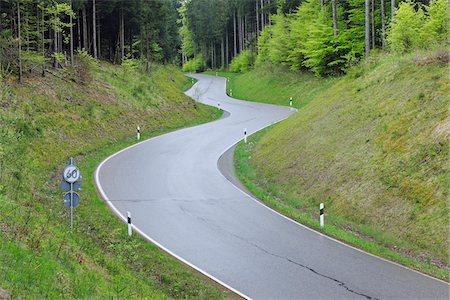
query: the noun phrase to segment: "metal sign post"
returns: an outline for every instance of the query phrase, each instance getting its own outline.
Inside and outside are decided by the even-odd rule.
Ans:
[[[68,191],[63,198],[65,206],[70,208],[70,216],[71,230],[73,230],[73,208],[77,206],[80,202],[80,198],[78,194],[73,190],[81,190],[81,180],[82,178],[80,170],[77,168],[72,158],[70,158],[68,165],[64,169],[62,176],[61,189]]]

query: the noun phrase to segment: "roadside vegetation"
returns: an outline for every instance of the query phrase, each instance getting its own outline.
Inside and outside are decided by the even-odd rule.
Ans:
[[[400,57],[391,55],[377,57],[376,62],[355,66],[345,77],[325,81],[310,103],[289,119],[264,131],[251,136],[247,144],[239,144],[236,151],[235,164],[239,178],[256,196],[272,207],[298,221],[362,249],[446,280],[449,276],[448,235],[449,216],[448,197],[448,163],[449,135],[448,94],[449,90],[448,73],[449,54],[445,51],[420,51]],[[288,84],[275,71],[269,80],[266,69],[257,68],[247,73],[233,78],[239,82],[231,81],[238,96],[242,89],[251,89],[251,83],[244,80],[239,83],[241,77],[259,78],[258,86]],[[325,205],[325,227],[321,229],[318,221],[319,205],[322,201]],[[273,99],[286,99],[282,88],[272,90],[280,95]],[[298,76],[299,87],[303,85],[303,76]]]
[[[223,298],[223,289],[163,252],[137,235],[127,239],[126,228],[97,195],[92,178],[95,167],[107,156],[135,142],[136,126],[140,126],[144,139],[175,129],[217,119],[221,112],[194,102],[180,91],[193,83],[175,67],[152,64],[148,72],[140,70],[137,61],[125,60],[121,66],[95,62],[89,55],[81,53],[75,60],[74,65],[63,69],[49,69],[45,77],[27,74],[23,78],[23,84],[18,84],[13,75],[4,75],[0,83],[0,287],[13,298]],[[75,209],[75,230],[70,232],[69,210],[64,207],[59,186],[61,170],[72,155],[83,173],[83,190],[79,192],[82,202]]]

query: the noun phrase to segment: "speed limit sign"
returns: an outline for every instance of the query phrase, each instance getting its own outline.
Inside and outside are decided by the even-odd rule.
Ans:
[[[81,175],[80,172],[80,171],[76,166],[72,165],[67,165],[69,166],[66,166],[63,172],[63,177],[65,181],[69,183],[73,183],[79,180]]]

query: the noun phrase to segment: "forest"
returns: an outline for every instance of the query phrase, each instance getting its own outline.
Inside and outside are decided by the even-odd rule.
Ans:
[[[239,72],[265,62],[286,66],[293,70],[309,70],[320,76],[341,74],[361,60],[369,60],[373,52],[390,51],[405,53],[414,49],[444,47],[448,45],[448,3],[444,0],[409,0],[405,1],[373,0],[347,0],[343,1],[307,0],[83,0],[0,0],[0,65],[3,72],[12,72],[19,75],[19,82],[24,72],[38,71],[44,75],[48,64],[56,68],[73,64],[74,53],[89,55],[95,59],[103,59],[119,65],[126,59],[143,60],[148,68],[149,61],[182,65],[185,71],[202,71],[206,69],[228,69]]]
[[[185,65],[185,70],[201,70],[205,68],[229,68],[233,71],[245,71],[252,66],[267,62],[288,67],[292,70],[309,70],[320,76],[340,74],[362,60],[370,60],[372,52],[391,51],[402,54],[416,49],[445,47],[448,42],[448,4],[445,0],[423,1],[349,0],[345,1],[293,0],[278,1],[274,0],[240,1],[219,0],[215,1],[198,0],[182,2],[180,7],[182,44],[182,61]]]
[[[18,74],[20,80],[24,72],[30,73],[34,71],[44,75],[48,65],[58,68],[73,64],[75,54],[88,55],[95,59],[107,60],[116,64],[120,64],[127,58],[138,58],[156,62],[176,62],[179,40],[178,36],[176,2],[163,0],[111,0],[106,1],[98,0],[0,0],[0,66],[4,73],[10,71]]]

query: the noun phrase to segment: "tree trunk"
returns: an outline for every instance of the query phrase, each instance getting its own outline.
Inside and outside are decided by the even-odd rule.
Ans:
[[[225,31],[226,35],[226,48],[225,53],[226,51],[225,61],[226,67],[228,67],[229,61],[229,43],[228,34],[228,30]]]
[[[54,17],[54,51],[55,55],[58,51],[58,39],[57,24],[56,20],[57,16],[55,12]],[[58,62],[56,58],[57,57],[54,57],[53,64],[54,68],[58,68]]]
[[[82,50],[80,49],[82,48],[81,46],[81,36],[80,21],[80,17],[78,17],[77,20],[77,27],[78,43],[78,49]]]
[[[84,6],[82,10],[83,28],[83,47],[87,52],[88,50],[87,31],[87,29],[86,9]]]
[[[256,11],[256,28],[257,38],[259,35],[259,8],[258,1],[259,0],[255,1]]]
[[[386,30],[385,17],[385,0],[381,0],[381,8],[382,26],[382,48],[384,51],[385,45]]]
[[[43,10],[41,10],[42,26],[41,36],[42,50],[42,54],[45,59],[45,11]],[[45,61],[43,61],[42,64],[42,77],[45,77]]]
[[[324,0],[320,0],[321,6],[322,8],[324,5]]]
[[[365,60],[367,61],[369,60],[370,48],[370,4],[369,0],[365,0]]]
[[[391,0],[391,24],[394,20],[395,14],[395,0]]]
[[[236,27],[236,13],[234,10],[233,21],[233,28],[234,44],[234,57],[236,57],[237,53],[237,44]]]
[[[221,64],[222,70],[225,66],[225,61],[224,40],[222,36],[221,43]]]
[[[72,13],[69,18],[70,26],[70,57],[71,65],[75,64],[74,63],[73,52],[73,27],[72,20],[73,22]],[[70,0],[70,8],[72,11],[72,0]]]
[[[376,48],[375,47],[375,23],[374,16],[375,4],[375,0],[370,0],[372,1],[371,10],[371,21],[372,29],[371,33],[372,37],[372,49]]]
[[[29,44],[30,46],[29,30],[29,23],[28,19],[29,19],[28,11],[26,11],[26,20],[25,18],[26,26],[26,39],[27,43],[26,48],[28,52],[30,49]]]
[[[18,53],[19,73],[19,83],[21,83],[23,82],[22,73],[22,51],[21,32],[21,23],[20,4],[20,0],[18,0],[17,3],[17,13],[18,33]]]
[[[263,30],[265,26],[264,11],[264,0],[261,0],[261,27]]]
[[[97,56],[99,60],[101,57],[101,31],[100,20],[98,20],[97,23],[98,23],[97,28],[97,45],[98,43],[97,50]]]
[[[96,59],[98,58],[97,53],[97,41],[96,22],[96,5],[95,0],[93,0],[93,4],[92,21],[92,28],[93,32],[92,33],[93,51],[93,55],[94,59]]]
[[[337,28],[337,17],[336,4],[336,0],[332,0],[332,8],[333,24],[334,36],[336,37],[338,33]],[[373,1],[375,0],[371,0]]]
[[[120,19],[120,24],[119,28],[120,32],[120,41],[121,57],[120,61],[122,62],[124,58],[125,54],[125,47],[124,24],[124,18],[123,7],[121,8]]]

